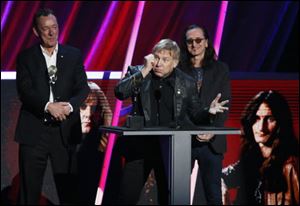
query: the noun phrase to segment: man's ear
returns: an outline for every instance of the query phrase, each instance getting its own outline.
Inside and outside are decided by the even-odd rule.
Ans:
[[[34,33],[36,37],[39,37],[39,34],[36,28],[34,27],[32,28]]]
[[[177,67],[178,63],[179,63],[179,60],[174,60],[173,68]]]

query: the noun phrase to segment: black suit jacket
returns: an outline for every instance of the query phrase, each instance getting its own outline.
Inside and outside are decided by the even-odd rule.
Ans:
[[[203,78],[202,83],[200,94],[200,100],[205,106],[209,106],[218,93],[222,94],[220,101],[228,100],[230,101],[228,106],[230,106],[231,94],[231,87],[230,83],[229,70],[228,66],[224,63],[220,61],[214,61],[204,68]],[[210,142],[215,152],[222,153],[226,152],[227,148],[226,135],[218,135]],[[222,113],[218,113],[212,121],[204,122],[201,124],[219,127],[223,127],[226,120],[228,116],[229,111]],[[193,77],[192,69],[183,68],[184,71]]]
[[[36,45],[20,53],[17,59],[17,86],[18,94],[22,104],[16,129],[15,140],[20,143],[25,144],[34,145],[38,142],[42,132],[45,127],[44,120],[45,114],[44,109],[46,104],[49,100],[50,90],[49,80],[46,62],[41,50],[40,45]],[[81,53],[78,49],[68,46],[59,45],[56,65],[58,69],[57,74],[57,80],[53,88],[54,99],[59,99],[59,101],[69,101],[73,108],[73,111],[66,120],[60,123],[61,131],[64,139],[66,143],[73,144],[79,143],[81,138],[81,126],[80,121],[79,108],[87,96],[89,91],[86,74],[83,68],[83,62]]]

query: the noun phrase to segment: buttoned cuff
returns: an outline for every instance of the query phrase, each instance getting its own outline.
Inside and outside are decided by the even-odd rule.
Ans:
[[[69,103],[68,102],[70,109],[70,113],[73,112],[73,108],[71,104]]]
[[[48,113],[48,108],[47,110],[48,105],[52,102],[47,102],[47,103],[44,108],[44,112]]]

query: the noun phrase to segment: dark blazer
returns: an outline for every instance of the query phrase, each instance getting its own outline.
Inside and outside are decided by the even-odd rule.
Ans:
[[[174,105],[174,121],[172,124],[170,121],[170,126],[192,127],[196,124],[205,121],[210,118],[207,106],[206,108],[201,105],[198,97],[196,87],[192,78],[187,75],[180,70],[176,68],[175,71],[174,95],[173,99]],[[119,82],[115,88],[115,95],[118,99],[123,100],[128,98],[133,97],[133,88],[136,87],[140,88],[138,99],[138,114],[144,116],[144,122],[146,127],[150,125],[151,111],[151,103],[150,99],[151,81],[153,76],[151,72],[143,79],[141,72],[142,66],[129,66],[128,71],[125,77]],[[131,153],[130,150],[139,150],[143,152],[149,149],[150,146],[145,145],[147,141],[146,138],[136,138],[130,137],[125,141],[126,147],[124,149]]]
[[[34,145],[38,142],[42,132],[45,128],[44,119],[45,115],[44,108],[49,99],[50,88],[46,62],[39,45],[38,44],[28,49],[27,49],[20,53],[17,59],[17,91],[22,104],[16,129],[15,140],[22,144]],[[59,45],[56,65],[58,69],[57,74],[57,80],[53,88],[54,99],[58,99],[58,101],[69,101],[73,108],[73,111],[66,120],[61,123],[60,124],[62,134],[65,141],[70,144],[75,144],[80,142],[81,136],[81,126],[80,121],[79,108],[89,93],[89,88],[87,84],[87,78],[83,66],[83,62],[81,53],[78,49],[68,46]]]
[[[204,105],[209,107],[210,104],[217,95],[219,93],[221,93],[221,101],[229,100],[229,107],[231,100],[231,87],[230,83],[229,70],[228,66],[224,63],[220,61],[214,61],[208,65],[204,69],[203,78],[200,95],[200,100]],[[216,152],[221,153],[225,153],[227,149],[226,136],[224,135],[217,135],[211,142],[212,147]],[[218,113],[213,120],[214,121],[209,121],[201,124],[206,124],[212,126],[223,127],[226,120],[228,116],[228,111],[222,113]],[[183,68],[184,72],[192,76],[193,76],[192,70],[190,69]]]

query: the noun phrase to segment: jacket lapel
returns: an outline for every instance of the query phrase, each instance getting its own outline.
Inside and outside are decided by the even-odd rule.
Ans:
[[[37,45],[35,49],[34,54],[36,58],[38,64],[36,70],[34,72],[39,76],[44,79],[46,80],[44,81],[39,81],[41,85],[40,84],[41,88],[45,88],[45,91],[47,95],[47,97],[49,97],[50,89],[49,82],[49,78],[48,73],[47,66],[45,58],[42,53],[40,46],[41,45]]]
[[[57,71],[57,80],[54,86],[53,85],[54,94],[57,94],[57,88],[59,88],[58,84],[59,86],[62,83],[61,79],[63,70],[61,69],[65,68],[65,54],[66,52],[65,48],[61,45],[59,45],[58,50],[56,63]]]
[[[144,111],[144,116],[146,121],[149,121],[150,119],[151,113],[150,96],[150,89],[152,76],[151,73],[142,81],[146,81],[144,82],[146,83],[142,84],[140,95],[141,95],[141,101],[144,106],[143,105]]]
[[[175,82],[174,89],[175,87],[174,100],[173,98],[174,104],[174,115],[176,120],[179,116],[181,112],[182,108],[183,100],[183,96],[182,96],[184,93],[183,89],[186,87],[182,84],[184,82],[179,78],[182,76],[178,75],[178,71],[175,67]]]
[[[205,68],[203,72],[203,80],[201,90],[200,99],[206,102],[202,102],[206,105],[209,103],[207,102],[209,98],[207,98],[211,95],[208,95],[212,92],[208,89],[210,89],[210,85],[211,85],[214,83],[212,82],[213,78],[213,70],[208,67],[209,68]]]

